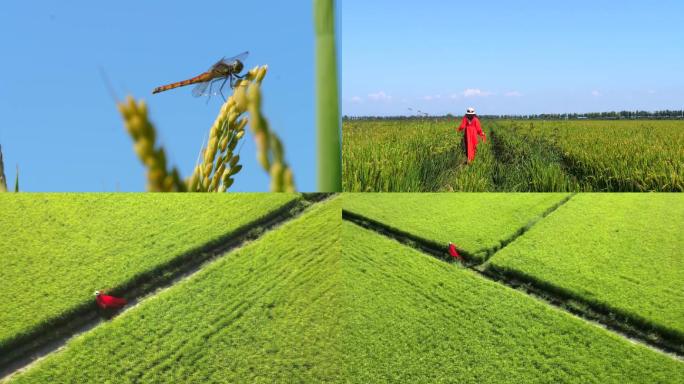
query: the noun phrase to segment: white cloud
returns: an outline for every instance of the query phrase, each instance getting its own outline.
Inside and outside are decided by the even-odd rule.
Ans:
[[[593,90],[591,93],[592,96],[597,97],[601,96],[602,95],[600,91],[596,90]]]
[[[378,91],[380,92],[368,94],[368,99],[374,101],[390,101],[392,98],[392,96],[388,95],[383,91]]]
[[[453,99],[457,99],[461,97],[462,95],[463,94],[458,94],[454,93],[454,94],[449,95],[449,98]]]
[[[360,103],[362,102],[362,98],[358,96],[352,96],[354,97],[350,97],[352,98],[350,99],[352,103]]]
[[[523,94],[517,91],[510,91],[503,94],[507,97],[519,97],[523,96]]]
[[[463,91],[462,94],[465,97],[485,97],[493,94],[492,92],[484,91],[480,89],[472,88],[468,88]]]
[[[441,95],[439,94],[435,95],[428,95],[423,97],[423,100],[428,101],[437,100],[441,98]]]

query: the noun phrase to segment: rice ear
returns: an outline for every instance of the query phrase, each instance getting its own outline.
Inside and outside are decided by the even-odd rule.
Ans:
[[[272,176],[271,191],[295,191],[291,168],[285,163],[282,143],[278,137],[270,128],[261,110],[262,99],[260,86],[267,72],[266,65],[256,67],[247,73],[245,77],[236,82],[233,93],[222,106],[204,141],[207,145],[200,150],[192,175],[183,181],[177,168],[167,169],[167,156],[162,146],[156,144],[157,135],[155,127],[148,118],[148,108],[144,101],[136,101],[130,96],[117,104],[126,129],[134,142],[134,151],[147,169],[148,191],[163,192],[177,191],[208,192],[226,192],[234,182],[234,176],[241,171],[240,156],[233,154],[239,143],[245,137],[245,128],[249,123],[257,141],[257,156],[264,170]]]

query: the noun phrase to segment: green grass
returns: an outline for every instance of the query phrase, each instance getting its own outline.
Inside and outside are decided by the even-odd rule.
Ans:
[[[74,382],[120,383],[183,382],[209,383],[220,382],[321,382],[334,380],[339,373],[337,346],[339,335],[337,309],[339,305],[339,257],[341,242],[340,204],[338,198],[315,207],[300,217],[265,235],[261,239],[223,257],[190,278],[146,300],[124,314],[69,342],[65,349],[50,356],[25,373],[16,377],[15,383]]]
[[[575,191],[684,191],[684,121],[526,121],[482,120],[483,129],[491,141],[479,146],[475,162],[469,166],[462,165],[464,158],[460,145],[462,134],[454,132],[459,123],[453,119],[424,118],[426,119],[346,120],[343,124],[343,190],[353,192],[376,191],[412,192],[441,191],[525,191],[552,192]]]
[[[48,327],[51,321],[67,317],[79,308],[93,302],[93,292],[97,289],[121,286],[141,275],[205,244],[217,240],[243,226],[260,218],[297,197],[293,194],[172,195],[149,194],[0,194],[0,321],[0,349],[15,339]]]
[[[637,319],[641,322],[678,335],[680,339],[684,339],[684,239],[684,197],[680,194],[579,194],[489,260],[492,267],[505,272],[525,276],[559,288],[583,300]]]
[[[343,195],[343,206],[345,210],[355,213],[445,247],[449,241],[476,258],[482,260],[501,246],[503,241],[507,240],[529,224],[538,220],[543,213],[563,200],[568,194],[557,193],[523,194],[458,193],[413,194],[350,193]]]
[[[684,363],[641,346],[558,310],[521,293],[485,279],[456,265],[442,262],[347,222],[343,226],[343,306],[341,310],[344,377],[350,382],[363,383],[390,382],[405,383],[460,382],[555,383],[673,383],[684,376]]]

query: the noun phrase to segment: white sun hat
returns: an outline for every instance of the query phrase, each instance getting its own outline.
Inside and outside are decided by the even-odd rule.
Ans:
[[[468,107],[466,113],[467,114],[475,114],[475,109],[472,107]]]

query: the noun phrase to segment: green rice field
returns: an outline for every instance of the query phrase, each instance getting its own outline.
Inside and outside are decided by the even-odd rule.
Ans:
[[[69,342],[64,349],[41,361],[25,373],[13,377],[12,383],[78,382],[121,383],[190,382],[207,383],[230,382],[270,383],[275,382],[328,382],[339,378],[339,329],[336,309],[339,305],[339,262],[341,221],[339,201],[333,200],[315,207],[298,218],[266,234],[258,240],[217,260],[190,278],[142,302],[117,318]]]
[[[684,196],[677,194],[579,194],[490,259],[490,267],[516,275],[523,275],[564,290],[584,301],[624,313],[652,327],[674,335],[684,342],[684,235]]]
[[[608,313],[622,316],[638,326],[657,333],[677,344],[684,341],[684,253],[684,194],[619,194],[585,193],[573,195],[540,193],[380,194],[345,194],[343,209],[382,226],[413,236],[425,242],[434,243],[446,252],[447,242],[453,242],[477,263],[483,263],[482,268],[543,286],[554,295],[560,293]]]
[[[116,316],[98,318],[89,329],[70,331],[61,348],[48,349],[41,359],[11,368],[0,359],[0,383],[174,383],[179,382],[414,383],[679,383],[684,375],[683,265],[681,232],[684,227],[684,194],[517,193],[346,193],[323,200],[292,194],[238,194],[216,195],[182,194],[49,194],[0,196],[0,226],[3,239],[0,255],[12,273],[2,271],[3,305],[0,319],[19,333],[35,334],[54,317],[65,316],[79,306],[95,304],[91,293],[106,281],[115,286],[136,279],[152,278],[158,267],[194,250],[240,235],[239,229],[275,212],[283,216],[295,202],[301,207],[277,225],[260,229],[258,236],[216,256],[185,277],[166,282],[128,305]],[[468,256],[465,264],[447,257],[446,243],[452,241]],[[592,317],[589,308],[601,307],[601,316]],[[422,243],[435,245],[426,251]]]
[[[404,193],[383,194],[377,193],[346,193],[343,197],[345,210],[413,235],[424,240],[445,248],[449,242],[453,242],[461,250],[465,251],[473,258],[482,261],[520,231],[539,220],[544,213],[571,196],[566,193],[534,194],[512,193],[481,194],[473,193],[446,194],[442,193],[424,193],[420,194]]]
[[[613,192],[636,191],[684,191],[684,121],[650,120],[627,121],[585,120],[561,121],[527,120],[483,120],[482,124],[489,141],[479,145],[475,162],[466,166],[460,144],[462,134],[454,131],[459,123],[455,119],[425,118],[408,120],[347,120],[343,122],[343,190],[355,192],[382,191],[407,192],[453,191],[523,191],[536,192],[595,191]]]
[[[298,198],[295,194],[254,194],[225,195],[153,194],[0,194],[0,294],[0,348],[15,339],[50,327],[53,321],[70,316],[76,310],[92,303],[94,290],[122,286],[189,252],[217,240]]]
[[[635,344],[514,290],[482,278],[472,272],[457,265],[445,263],[350,223],[344,223],[342,261],[344,276],[342,320],[344,374],[348,382],[363,383],[387,382],[560,383],[673,383],[684,376],[684,363]]]

